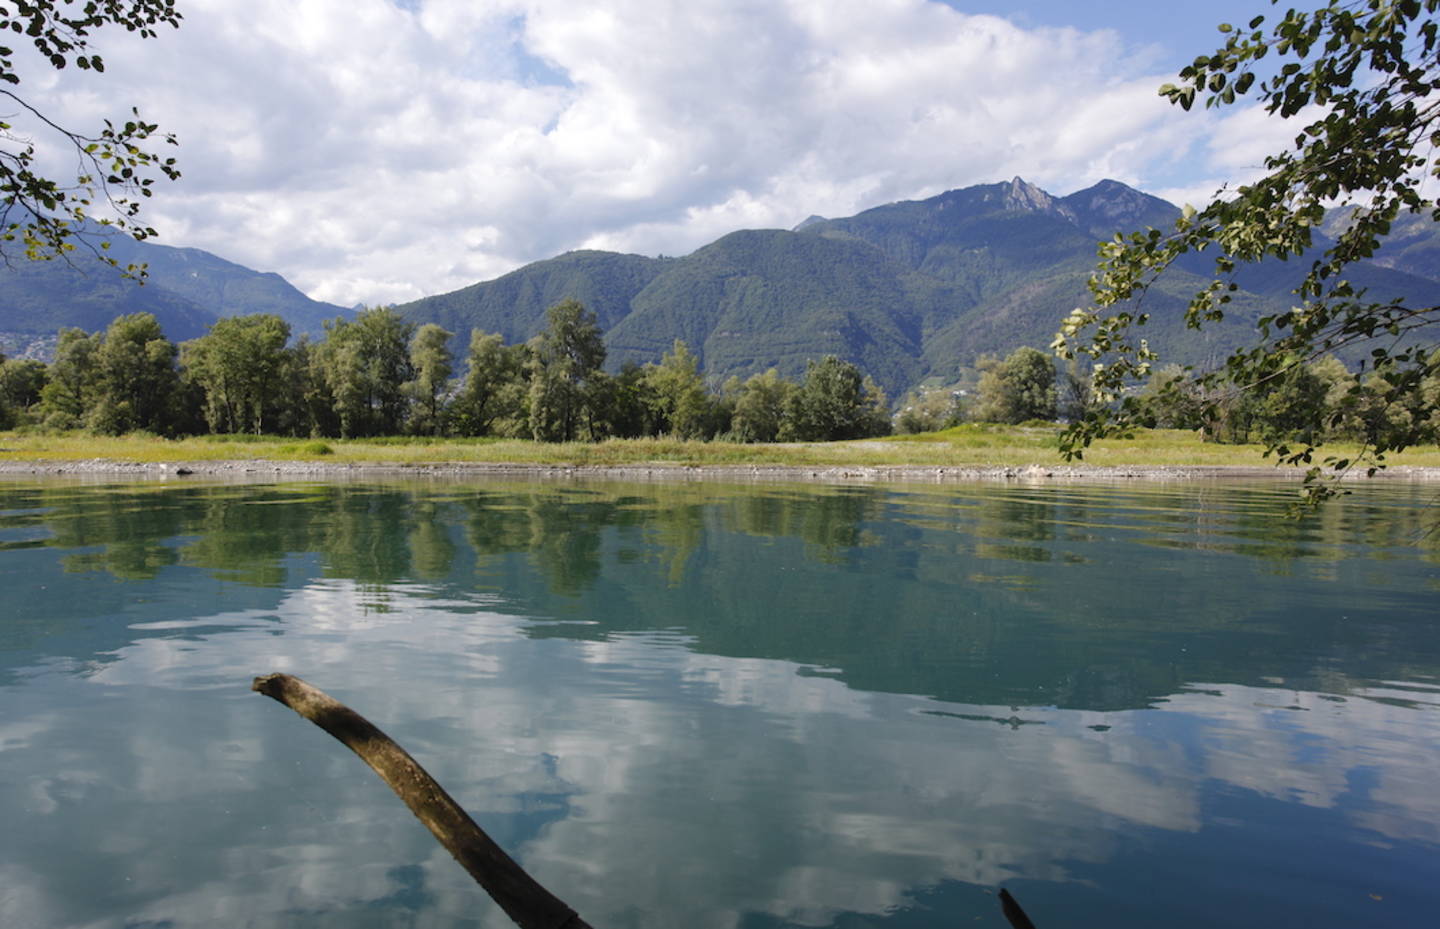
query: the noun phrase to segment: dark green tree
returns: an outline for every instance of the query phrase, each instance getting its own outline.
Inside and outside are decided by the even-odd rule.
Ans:
[[[1374,386],[1382,408],[1404,407],[1426,415],[1410,417],[1413,427],[1375,431],[1359,457],[1324,458],[1324,466],[1341,472],[1355,465],[1381,467],[1387,454],[1426,440],[1430,405],[1420,386],[1439,366],[1433,333],[1440,307],[1413,304],[1389,293],[1362,293],[1346,280],[1346,266],[1372,256],[1402,211],[1440,218],[1440,209],[1422,186],[1440,174],[1440,34],[1436,18],[1440,0],[1332,0],[1318,9],[1254,17],[1243,30],[1223,23],[1224,46],[1195,60],[1159,93],[1188,111],[1199,97],[1211,108],[1230,106],[1253,92],[1273,118],[1297,120],[1293,146],[1266,159],[1264,177],[1227,193],[1199,211],[1188,207],[1171,232],[1149,229],[1102,244],[1100,268],[1091,283],[1095,306],[1076,309],[1062,324],[1054,347],[1067,358],[1083,353],[1102,361],[1094,386],[1105,404],[1065,430],[1061,450],[1077,458],[1094,438],[1122,429],[1144,414],[1131,385],[1149,377],[1157,356],[1133,330],[1148,321],[1137,302],[1154,280],[1184,256],[1204,250],[1214,255],[1213,280],[1195,294],[1184,313],[1188,326],[1198,329],[1224,318],[1242,265],[1266,259],[1304,258],[1297,269],[1292,309],[1258,320],[1256,344],[1231,354],[1219,370],[1200,373],[1203,384],[1263,393],[1302,364],[1343,349],[1364,345],[1385,383]],[[1316,256],[1314,232],[1331,207],[1351,208],[1346,229]],[[1307,441],[1285,449],[1277,439],[1267,451],[1290,463],[1312,463],[1316,447]],[[1332,492],[1315,464],[1306,475],[1312,500]],[[1225,391],[1205,391],[1205,396],[1224,397]]]
[[[85,415],[85,425],[98,432],[116,435],[141,429],[163,435],[171,432],[175,416],[174,404],[180,381],[176,363],[178,351],[174,343],[167,339],[155,317],[147,312],[117,317],[108,327],[95,354],[96,376],[93,399]]]
[[[981,421],[1012,424],[1035,420],[1053,421],[1056,417],[1058,400],[1055,367],[1051,358],[1041,351],[1028,347],[1020,347],[1002,361],[991,359],[982,360],[975,418]]]
[[[1318,444],[1324,440],[1326,431],[1328,383],[1315,373],[1312,364],[1286,364],[1283,375],[1272,380],[1264,391],[1249,391],[1242,394],[1252,420],[1251,437],[1267,444],[1279,446],[1288,443]]]
[[[779,437],[783,441],[834,441],[856,439],[888,434],[890,430],[888,403],[883,392],[853,364],[830,354],[819,362],[808,362],[805,380],[789,395]]]
[[[576,300],[568,299],[547,310],[547,329],[531,341],[529,405],[529,418],[532,437],[541,441],[571,441],[579,438],[598,439],[597,430],[603,410],[598,408],[597,385],[606,353],[596,316]]]
[[[173,180],[180,176],[174,160],[147,148],[154,138],[174,145],[174,136],[158,134],[158,126],[144,121],[136,110],[87,133],[63,128],[15,91],[22,81],[14,49],[0,46],[0,92],[11,104],[0,126],[0,257],[7,257],[16,242],[28,258],[49,259],[74,250],[76,238],[98,223],[142,240],[157,234],[137,218],[141,203],[160,176]],[[73,0],[31,0],[0,5],[0,35],[22,36],[49,65],[60,70],[72,64],[82,70],[104,72],[104,60],[90,47],[92,33],[105,27],[120,28],[150,39],[162,25],[177,27],[181,18],[172,0],[109,0],[80,3]],[[79,164],[75,178],[57,178],[44,175],[46,152],[67,152]],[[132,266],[126,270],[143,274],[143,269]],[[117,263],[95,250],[109,264]]]
[[[608,408],[609,434],[614,437],[634,438],[658,435],[661,430],[659,419],[660,402],[648,377],[649,366],[643,366],[632,360],[622,364],[620,372],[611,379],[612,383]]]
[[[50,364],[48,381],[42,391],[40,414],[46,428],[60,430],[78,428],[83,425],[88,411],[94,401],[98,374],[97,354],[102,340],[100,333],[91,334],[74,327],[62,329],[59,333],[54,361]]]
[[[1230,391],[1206,404],[1204,427],[1207,437],[1217,441],[1234,443],[1259,442],[1281,446],[1290,442],[1318,443],[1325,438],[1329,408],[1327,404],[1329,385],[1310,365],[1296,363],[1285,367],[1283,376],[1273,379],[1264,391]]]
[[[453,369],[452,358],[448,345],[454,334],[433,323],[426,323],[416,331],[410,343],[410,363],[415,377],[404,386],[411,405],[409,429],[414,434],[441,436],[445,428],[445,396]]]
[[[682,439],[702,439],[714,434],[711,430],[714,403],[699,372],[699,361],[682,340],[676,339],[671,352],[665,353],[659,365],[646,365],[645,377],[656,406],[657,432]]]
[[[474,436],[499,435],[514,437],[528,434],[528,385],[525,378],[528,348],[525,344],[506,346],[500,335],[475,329],[471,334],[465,378],[451,405],[452,428],[459,434]]]
[[[326,323],[326,338],[317,348],[317,360],[333,402],[341,437],[356,437],[400,434],[406,419],[409,404],[403,386],[414,377],[408,346],[414,327],[391,308],[375,307],[362,310],[353,321],[338,319]]]
[[[276,429],[282,434],[301,436],[338,436],[340,432],[339,418],[336,413],[334,397],[326,377],[321,343],[312,342],[307,335],[302,334],[285,356],[280,376],[286,402],[281,405]]]
[[[48,379],[47,367],[36,359],[4,359],[0,355],[0,428],[10,428],[22,421],[28,421],[31,410],[39,405],[42,391]]]
[[[794,383],[781,377],[774,367],[762,373],[753,375],[735,388],[734,412],[731,421],[731,432],[738,441],[749,443],[768,443],[778,441],[791,395],[797,388]]]
[[[213,324],[208,334],[181,345],[181,364],[187,378],[201,390],[203,415],[210,430],[217,433],[249,432],[259,434],[273,428],[281,415],[279,408],[286,399],[286,385],[282,373],[287,363],[287,346],[290,336],[290,325],[273,313],[224,318]]]

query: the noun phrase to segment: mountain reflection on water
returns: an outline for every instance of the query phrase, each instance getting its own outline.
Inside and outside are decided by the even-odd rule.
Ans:
[[[992,892],[1003,882],[1045,926],[1424,924],[1440,899],[1440,627],[1440,548],[1425,487],[1371,486],[1301,522],[1283,517],[1292,491],[1272,485],[827,487],[515,482],[476,484],[0,484],[0,574],[8,618],[0,627],[0,817],[0,926],[508,926],[374,776],[324,735],[247,690],[251,675],[282,669],[308,678],[368,715],[415,753],[496,838],[596,926],[1003,926]]]

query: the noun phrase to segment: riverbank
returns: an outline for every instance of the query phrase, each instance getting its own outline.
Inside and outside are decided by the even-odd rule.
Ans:
[[[1050,481],[1069,482],[1237,480],[1302,480],[1303,469],[1230,465],[1190,466],[1160,465],[1097,466],[1032,464],[1024,466],[938,466],[916,465],[869,466],[721,465],[672,464],[584,465],[471,462],[428,463],[283,461],[258,459],[149,462],[90,459],[86,460],[0,461],[0,476],[86,476],[100,478],[165,479],[295,480],[300,479],[347,480],[373,478],[428,478],[445,479],[498,477],[577,478],[649,481],[653,480],[804,481],[874,483],[895,482]],[[1440,482],[1440,467],[1398,466],[1381,470],[1371,480]],[[1348,474],[1346,480],[1367,480],[1365,473]]]
[[[969,425],[939,433],[847,442],[758,445],[653,439],[557,444],[519,440],[402,438],[398,439],[314,440],[257,436],[206,436],[173,440],[141,435],[101,437],[84,434],[44,435],[0,433],[0,474],[277,479],[387,477],[581,476],[622,479],[823,480],[827,481],[1120,480],[1302,479],[1304,468],[1275,467],[1259,447],[1208,444],[1192,433],[1168,430],[1141,430],[1129,438],[1097,442],[1080,462],[1064,462],[1058,454],[1054,428]],[[1380,476],[1386,479],[1440,480],[1440,449],[1419,449],[1394,457]],[[1353,448],[1326,448],[1326,454],[1354,455]]]

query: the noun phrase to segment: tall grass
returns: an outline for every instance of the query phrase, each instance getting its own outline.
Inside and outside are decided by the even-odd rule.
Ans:
[[[611,440],[598,443],[539,443],[526,440],[413,437],[307,440],[272,436],[226,435],[169,440],[148,435],[110,437],[78,433],[52,435],[0,433],[0,462],[45,460],[68,462],[98,459],[121,462],[162,462],[258,460],[430,465],[450,463],[483,463],[556,466],[716,466],[881,467],[904,466],[965,467],[1062,467],[1055,427],[968,424],[940,432],[847,442],[750,445],[726,442],[697,442],[662,438]],[[1175,430],[1136,430],[1131,438],[1099,441],[1086,451],[1083,465],[1120,467],[1143,466],[1270,466],[1260,446],[1206,444],[1194,433]],[[1392,464],[1440,467],[1440,448],[1430,447],[1391,457]],[[1325,452],[1353,456],[1353,446],[1328,446]]]

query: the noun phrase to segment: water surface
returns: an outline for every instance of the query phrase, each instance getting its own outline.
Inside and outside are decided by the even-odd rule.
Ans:
[[[498,927],[510,925],[377,779],[328,736],[247,688],[254,674],[289,670],[348,702],[406,745],[499,842],[597,927],[1004,926],[993,892],[1011,888],[1041,927],[1428,925],[1440,903],[1440,549],[1432,489],[1397,483],[1368,488],[1299,523],[1284,515],[1294,490],[1282,485],[833,487],[586,483],[95,484],[0,482],[0,925],[20,927]]]

